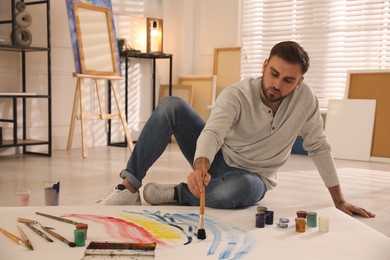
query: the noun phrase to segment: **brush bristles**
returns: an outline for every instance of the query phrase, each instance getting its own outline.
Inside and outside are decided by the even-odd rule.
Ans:
[[[206,239],[206,235],[204,219],[204,215],[201,214],[199,220],[198,232],[197,233],[197,238],[202,240]]]
[[[197,238],[202,240],[206,239],[206,233],[205,229],[198,229],[197,236]]]

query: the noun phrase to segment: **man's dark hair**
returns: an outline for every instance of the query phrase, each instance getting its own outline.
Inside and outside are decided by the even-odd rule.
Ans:
[[[296,64],[300,64],[301,66],[302,74],[306,73],[309,67],[309,57],[307,52],[297,43],[293,41],[285,41],[277,44],[272,48],[269,56],[269,60],[270,60],[272,56],[277,56],[290,63]]]

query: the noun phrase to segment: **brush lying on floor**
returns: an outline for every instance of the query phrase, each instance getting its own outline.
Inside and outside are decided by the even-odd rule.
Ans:
[[[200,216],[198,229],[197,236],[198,239],[202,239],[202,240],[206,239],[205,223],[204,219],[205,205],[205,191],[203,190],[200,195]],[[202,163],[201,167],[202,175],[202,179],[204,180],[206,173],[205,160],[206,159],[202,158]]]

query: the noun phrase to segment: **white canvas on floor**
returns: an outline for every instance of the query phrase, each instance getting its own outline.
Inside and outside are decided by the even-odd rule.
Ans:
[[[330,141],[334,158],[356,160],[369,161],[370,159],[373,131],[375,118],[376,100],[348,99],[342,100],[329,100],[328,109],[325,126],[325,131]]]
[[[66,260],[81,259],[84,254],[86,247],[91,241],[98,241],[143,243],[156,242],[155,260],[186,259],[190,260],[209,259],[234,259],[238,260],[255,259],[277,259],[326,260],[330,259],[359,260],[373,259],[378,260],[387,260],[390,253],[389,243],[390,238],[369,227],[358,220],[349,216],[333,207],[317,208],[306,206],[275,207],[267,204],[262,204],[274,212],[274,223],[263,228],[255,227],[256,206],[243,209],[227,210],[206,208],[205,216],[207,236],[205,240],[199,240],[196,236],[199,217],[198,213],[199,207],[181,206],[90,206],[14,207],[0,207],[2,218],[1,227],[14,234],[18,234],[16,225],[20,225],[26,233],[34,247],[34,251],[29,250],[15,243],[4,235],[0,234],[0,243],[2,250],[0,259],[15,259]],[[35,214],[36,211],[88,224],[86,245],[82,247],[71,247],[55,238],[53,243],[48,242],[37,235],[23,224],[16,222],[17,218],[25,218],[35,220],[45,226],[54,227],[55,231],[67,239],[73,242],[74,225],[58,221]],[[297,210],[315,211],[320,216],[330,217],[329,232],[320,232],[318,227],[307,228],[303,234],[295,231],[295,214]],[[286,216],[290,221],[286,229],[277,228],[278,219]],[[40,229],[40,225],[34,225]]]

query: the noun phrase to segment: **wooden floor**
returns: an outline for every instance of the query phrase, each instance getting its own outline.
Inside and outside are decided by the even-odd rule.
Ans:
[[[120,183],[119,173],[126,165],[130,153],[127,148],[109,147],[97,147],[88,149],[88,159],[82,159],[81,149],[74,149],[70,151],[54,151],[51,158],[31,155],[10,155],[0,156],[0,207],[16,206],[15,192],[18,187],[28,187],[32,190],[30,205],[44,205],[43,181],[61,181],[60,205],[90,205],[102,198],[118,183]],[[374,219],[356,218],[384,234],[390,237],[390,164],[382,163],[336,160],[337,166],[345,197],[352,203],[358,204],[375,212],[378,216]],[[302,155],[292,155],[287,164],[283,167],[278,175],[278,188],[268,192],[261,204],[266,205],[270,208],[278,206],[288,207],[300,205],[304,208],[323,208],[333,205],[330,197],[319,176],[311,159]],[[153,181],[164,183],[177,183],[186,181],[186,177],[191,169],[189,165],[181,154],[178,146],[174,143],[169,145],[164,154],[149,171],[147,176],[144,180],[144,184]]]

